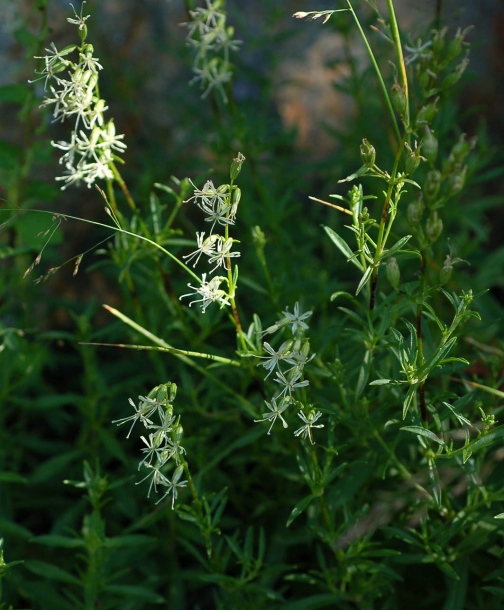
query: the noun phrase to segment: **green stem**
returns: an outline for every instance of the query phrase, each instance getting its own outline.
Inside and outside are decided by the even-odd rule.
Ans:
[[[241,363],[232,359],[221,357],[216,355],[179,349],[173,347],[149,346],[130,344],[115,344],[91,342],[79,342],[80,345],[89,345],[111,347],[116,347],[142,351],[147,350],[171,353],[175,355],[182,355],[210,360],[216,362],[237,367],[241,367]],[[107,309],[116,315],[117,310],[106,306]],[[139,329],[144,327],[138,326]]]
[[[407,74],[402,51],[402,47],[399,30],[393,5],[393,0],[387,0],[387,4],[389,12],[391,30],[395,47],[400,76],[401,76],[401,84],[404,90],[406,98],[406,106],[403,119],[406,126],[409,126],[409,106],[408,83]]]
[[[358,29],[366,47],[369,56],[377,77],[384,99],[392,121],[394,131],[398,142],[401,140],[401,134],[388,92],[387,88],[385,84],[379,67],[371,47],[364,32],[357,16],[353,9],[350,0],[347,0],[347,2],[349,9],[352,14]],[[387,1],[391,4],[391,0]]]
[[[178,258],[156,242],[145,236],[131,232],[116,226],[111,226],[100,222],[65,214],[61,214],[62,217],[88,223],[122,233],[146,242],[160,250],[186,271],[191,277],[199,283],[203,282],[197,275]],[[40,213],[54,215],[54,212],[47,210],[29,210],[30,213]],[[4,208],[6,209],[1,211],[13,211],[17,212],[20,211],[9,208]]]

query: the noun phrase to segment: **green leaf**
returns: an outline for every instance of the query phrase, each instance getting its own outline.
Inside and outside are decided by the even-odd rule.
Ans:
[[[145,587],[130,585],[109,585],[104,587],[104,591],[110,593],[121,596],[126,598],[130,597],[147,602],[155,604],[160,604],[166,601],[164,597],[156,593]]]
[[[81,586],[81,580],[59,567],[49,563],[37,560],[29,560],[24,563],[25,567],[33,573],[43,577],[48,580],[53,581],[63,582],[74,585]]]
[[[363,267],[358,259],[354,258],[354,254],[351,249],[343,238],[337,234],[334,230],[327,226],[322,226],[330,238],[333,242],[343,254],[347,260],[353,263],[360,271],[364,271]]]
[[[286,523],[286,527],[289,527],[292,522],[299,516],[316,497],[313,493],[299,501],[296,505],[292,511]]]
[[[85,546],[84,541],[78,538],[74,538],[66,536],[53,534],[49,534],[47,535],[41,535],[31,539],[31,542],[51,547],[68,548],[77,548]]]
[[[395,380],[387,379],[379,379],[372,381],[369,385],[377,386],[378,385],[387,385],[395,382],[393,381]]]
[[[356,291],[356,295],[360,294],[359,293],[364,287],[370,279],[373,271],[373,267],[371,266],[366,269],[366,270],[358,286]]]
[[[411,403],[416,392],[418,384],[414,384],[410,386],[410,387],[403,402],[403,419],[405,419]]]
[[[435,434],[431,431],[427,429],[420,426],[404,426],[399,429],[410,432],[424,437],[445,447],[445,442]]]
[[[367,384],[370,372],[372,357],[371,351],[367,350],[364,355],[362,363],[359,370],[359,374],[355,391],[355,397],[356,401],[359,398]]]
[[[400,248],[407,243],[412,236],[411,235],[407,235],[397,241],[392,247],[385,251],[383,253],[380,259],[387,258],[391,256],[397,252]]]

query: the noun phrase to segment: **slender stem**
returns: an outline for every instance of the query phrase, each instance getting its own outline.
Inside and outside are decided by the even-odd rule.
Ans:
[[[181,353],[171,352],[180,360],[193,368],[210,379],[227,393],[231,395],[240,403],[241,403],[247,412],[255,417],[257,413],[254,405],[239,393],[235,391],[225,383],[218,378],[214,376],[206,369],[197,365],[191,358]],[[143,327],[137,324],[126,315],[107,305],[104,305],[104,308],[128,325],[151,340],[155,344],[164,348],[172,347],[162,339],[151,333]]]
[[[115,344],[91,342],[79,342],[80,345],[89,345],[109,347],[116,347],[135,350],[147,350],[165,352],[171,353],[175,355],[184,355],[190,357],[195,357],[209,360],[233,366],[240,367],[242,363],[231,359],[218,356],[217,355],[178,349],[173,347],[148,346],[129,344]]]
[[[401,78],[401,84],[404,90],[406,98],[406,106],[403,119],[406,126],[409,126],[409,107],[408,84],[407,74],[402,51],[402,47],[399,30],[393,6],[393,0],[387,0],[387,4],[390,18],[390,24],[396,52],[399,71]]]
[[[346,1],[353,16],[358,29],[365,45],[378,80],[387,107],[392,121],[394,131],[398,142],[401,140],[401,136],[400,131],[387,88],[385,84],[379,67],[371,47],[363,30],[358,18],[353,9],[350,0]],[[391,0],[387,1],[391,3]]]
[[[386,245],[386,237],[389,233],[386,229],[387,218],[390,206],[390,202],[395,184],[395,179],[397,174],[398,166],[402,153],[404,145],[404,138],[397,151],[395,158],[391,176],[389,180],[389,184],[382,212],[376,248],[374,258],[374,269],[372,274],[369,307],[370,312],[374,310],[377,286],[377,282],[379,267],[379,263]]]
[[[100,222],[65,214],[61,214],[61,216],[67,219],[72,219],[103,227],[118,232],[122,233],[146,242],[160,250],[186,271],[191,277],[199,283],[203,282],[197,275],[178,258],[158,243],[145,236],[131,232],[116,226],[111,226]],[[54,212],[47,210],[41,210],[31,209],[29,213],[40,213],[54,215]],[[9,209],[11,208],[4,208],[6,209],[1,211],[14,211],[19,212],[19,210]]]

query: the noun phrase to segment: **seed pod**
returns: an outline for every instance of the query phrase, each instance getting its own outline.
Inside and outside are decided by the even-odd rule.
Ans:
[[[467,171],[467,164],[462,167],[457,167],[453,172],[449,178],[447,182],[447,193],[448,197],[453,196],[462,190],[465,184],[466,177]]]
[[[437,112],[437,103],[440,97],[437,97],[433,102],[427,105],[421,107],[417,114],[416,121],[416,128],[420,127],[423,123],[428,123],[430,124],[433,120]]]
[[[448,44],[445,57],[444,59],[446,63],[450,62],[460,55],[463,49],[467,44],[464,39],[466,34],[473,28],[471,26],[462,31],[459,27],[455,36]]]
[[[405,165],[405,169],[408,175],[412,175],[419,165],[421,160],[427,160],[422,156],[420,154],[420,148],[416,147],[413,151],[409,146],[409,152],[406,158]]]
[[[446,89],[451,87],[455,85],[460,79],[463,74],[469,63],[468,57],[465,57],[456,67],[453,71],[448,74],[443,80],[441,87],[442,89]]]
[[[417,200],[409,204],[407,210],[407,218],[409,223],[414,226],[418,225],[421,221],[423,215],[424,207],[425,207],[422,199],[417,199]]]
[[[374,166],[376,157],[376,152],[374,147],[370,144],[368,140],[364,138],[360,147],[360,153],[361,159],[366,168],[370,169]]]
[[[440,30],[435,30],[433,34],[432,43],[432,49],[435,56],[440,57],[444,50],[445,42],[445,36],[447,31],[447,27],[445,27]]]
[[[389,261],[386,266],[386,275],[389,282],[394,289],[397,289],[400,283],[400,270],[395,257],[391,257]]]
[[[407,104],[407,100],[405,88],[396,82],[391,89],[391,100],[395,111],[402,117],[405,113]]]
[[[436,197],[439,191],[442,177],[439,170],[433,169],[428,172],[424,186],[424,194],[426,198],[429,202],[433,201]]]
[[[433,134],[428,125],[425,125],[424,128],[425,132],[425,136],[423,140],[421,149],[423,154],[428,162],[432,165],[435,161],[437,157],[438,151],[438,140]]]
[[[432,211],[426,223],[426,233],[428,237],[431,244],[437,241],[442,232],[443,228],[443,223],[437,212],[438,211]]]

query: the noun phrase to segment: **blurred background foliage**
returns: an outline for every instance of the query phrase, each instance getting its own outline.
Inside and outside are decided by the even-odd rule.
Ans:
[[[226,392],[212,379],[165,354],[83,346],[79,342],[144,343],[140,335],[110,316],[100,305],[115,306],[176,347],[232,355],[233,338],[222,312],[210,308],[205,316],[181,306],[177,297],[186,291],[186,278],[168,261],[118,239],[85,256],[75,277],[70,263],[40,284],[32,281],[104,239],[109,233],[88,224],[67,219],[56,231],[33,273],[22,277],[45,243],[51,216],[21,211],[39,209],[103,221],[103,202],[93,188],[59,190],[54,178],[60,171],[50,140],[63,139],[68,128],[38,109],[43,93],[40,83],[26,85],[38,64],[32,59],[53,41],[60,47],[73,42],[67,1],[0,0],[0,106],[0,208],[19,209],[19,214],[3,213],[0,245],[0,529],[6,562],[24,560],[10,569],[3,590],[6,608],[94,608],[91,590],[100,581],[102,608],[146,608],[166,603],[169,608],[328,608],[501,608],[503,574],[487,582],[502,561],[502,535],[490,525],[478,529],[478,541],[464,538],[471,564],[439,557],[441,540],[426,541],[412,490],[381,486],[379,450],[371,463],[363,439],[362,460],[351,462],[346,480],[332,489],[342,522],[336,555],[351,594],[335,597],[314,532],[298,519],[286,531],[285,524],[301,493],[304,452],[294,438],[272,443],[231,392]],[[373,76],[351,21],[344,13],[324,25],[292,20],[294,11],[333,8],[321,2],[227,0],[228,21],[243,44],[234,57],[233,98],[227,106],[191,87],[191,54],[185,42],[186,7],[179,1],[88,0],[90,38],[104,67],[99,87],[128,146],[122,175],[146,216],[153,205],[169,211],[175,200],[153,183],[179,188],[170,177],[226,182],[230,159],[240,150],[247,158],[239,182],[243,193],[236,233],[241,242],[239,307],[246,321],[257,311],[265,326],[276,321],[275,313],[299,300],[315,313],[310,339],[316,354],[333,353],[344,323],[328,300],[336,290],[355,292],[355,276],[319,226],[343,227],[342,215],[307,198],[347,192],[337,181],[356,170],[359,144],[365,136],[373,142],[383,167],[388,166],[389,135],[380,121],[381,103]],[[469,171],[468,189],[445,209],[445,231],[457,256],[471,263],[457,267],[454,289],[491,290],[474,305],[484,320],[469,325],[465,347],[473,362],[467,376],[502,389],[502,307],[504,284],[502,145],[504,118],[501,101],[504,12],[498,1],[397,2],[396,7],[406,41],[425,36],[432,25],[437,5],[450,32],[473,23],[471,67],[436,122],[444,156],[462,131],[478,137],[477,151]],[[144,486],[135,486],[137,448],[109,423],[127,415],[128,401],[169,380],[177,383],[190,467],[219,512],[222,488],[227,488],[227,504],[219,526],[229,545],[220,554],[222,565],[207,567],[197,529],[165,507],[146,499]],[[415,531],[396,535],[422,539],[433,553],[390,560],[400,546],[379,547],[398,519]],[[177,254],[198,228],[199,218],[185,205],[176,220],[177,233],[168,236]],[[259,389],[242,372],[218,371],[218,377],[256,406],[262,401]],[[260,577],[239,550],[259,552],[263,530],[270,542]],[[257,224],[264,231],[271,290],[250,232]],[[322,406],[339,399],[321,378],[314,385],[314,399]],[[494,451],[488,477],[502,482],[503,449]],[[375,41],[386,71],[389,48],[376,34]],[[368,29],[375,19],[363,2],[359,9]],[[465,480],[451,479],[447,468],[444,483],[464,490]],[[359,356],[358,349],[344,367],[351,371]],[[498,398],[480,404],[498,411]],[[441,263],[448,244],[444,239],[437,256]],[[351,442],[359,446],[358,421]],[[433,518],[442,530],[443,516]]]

